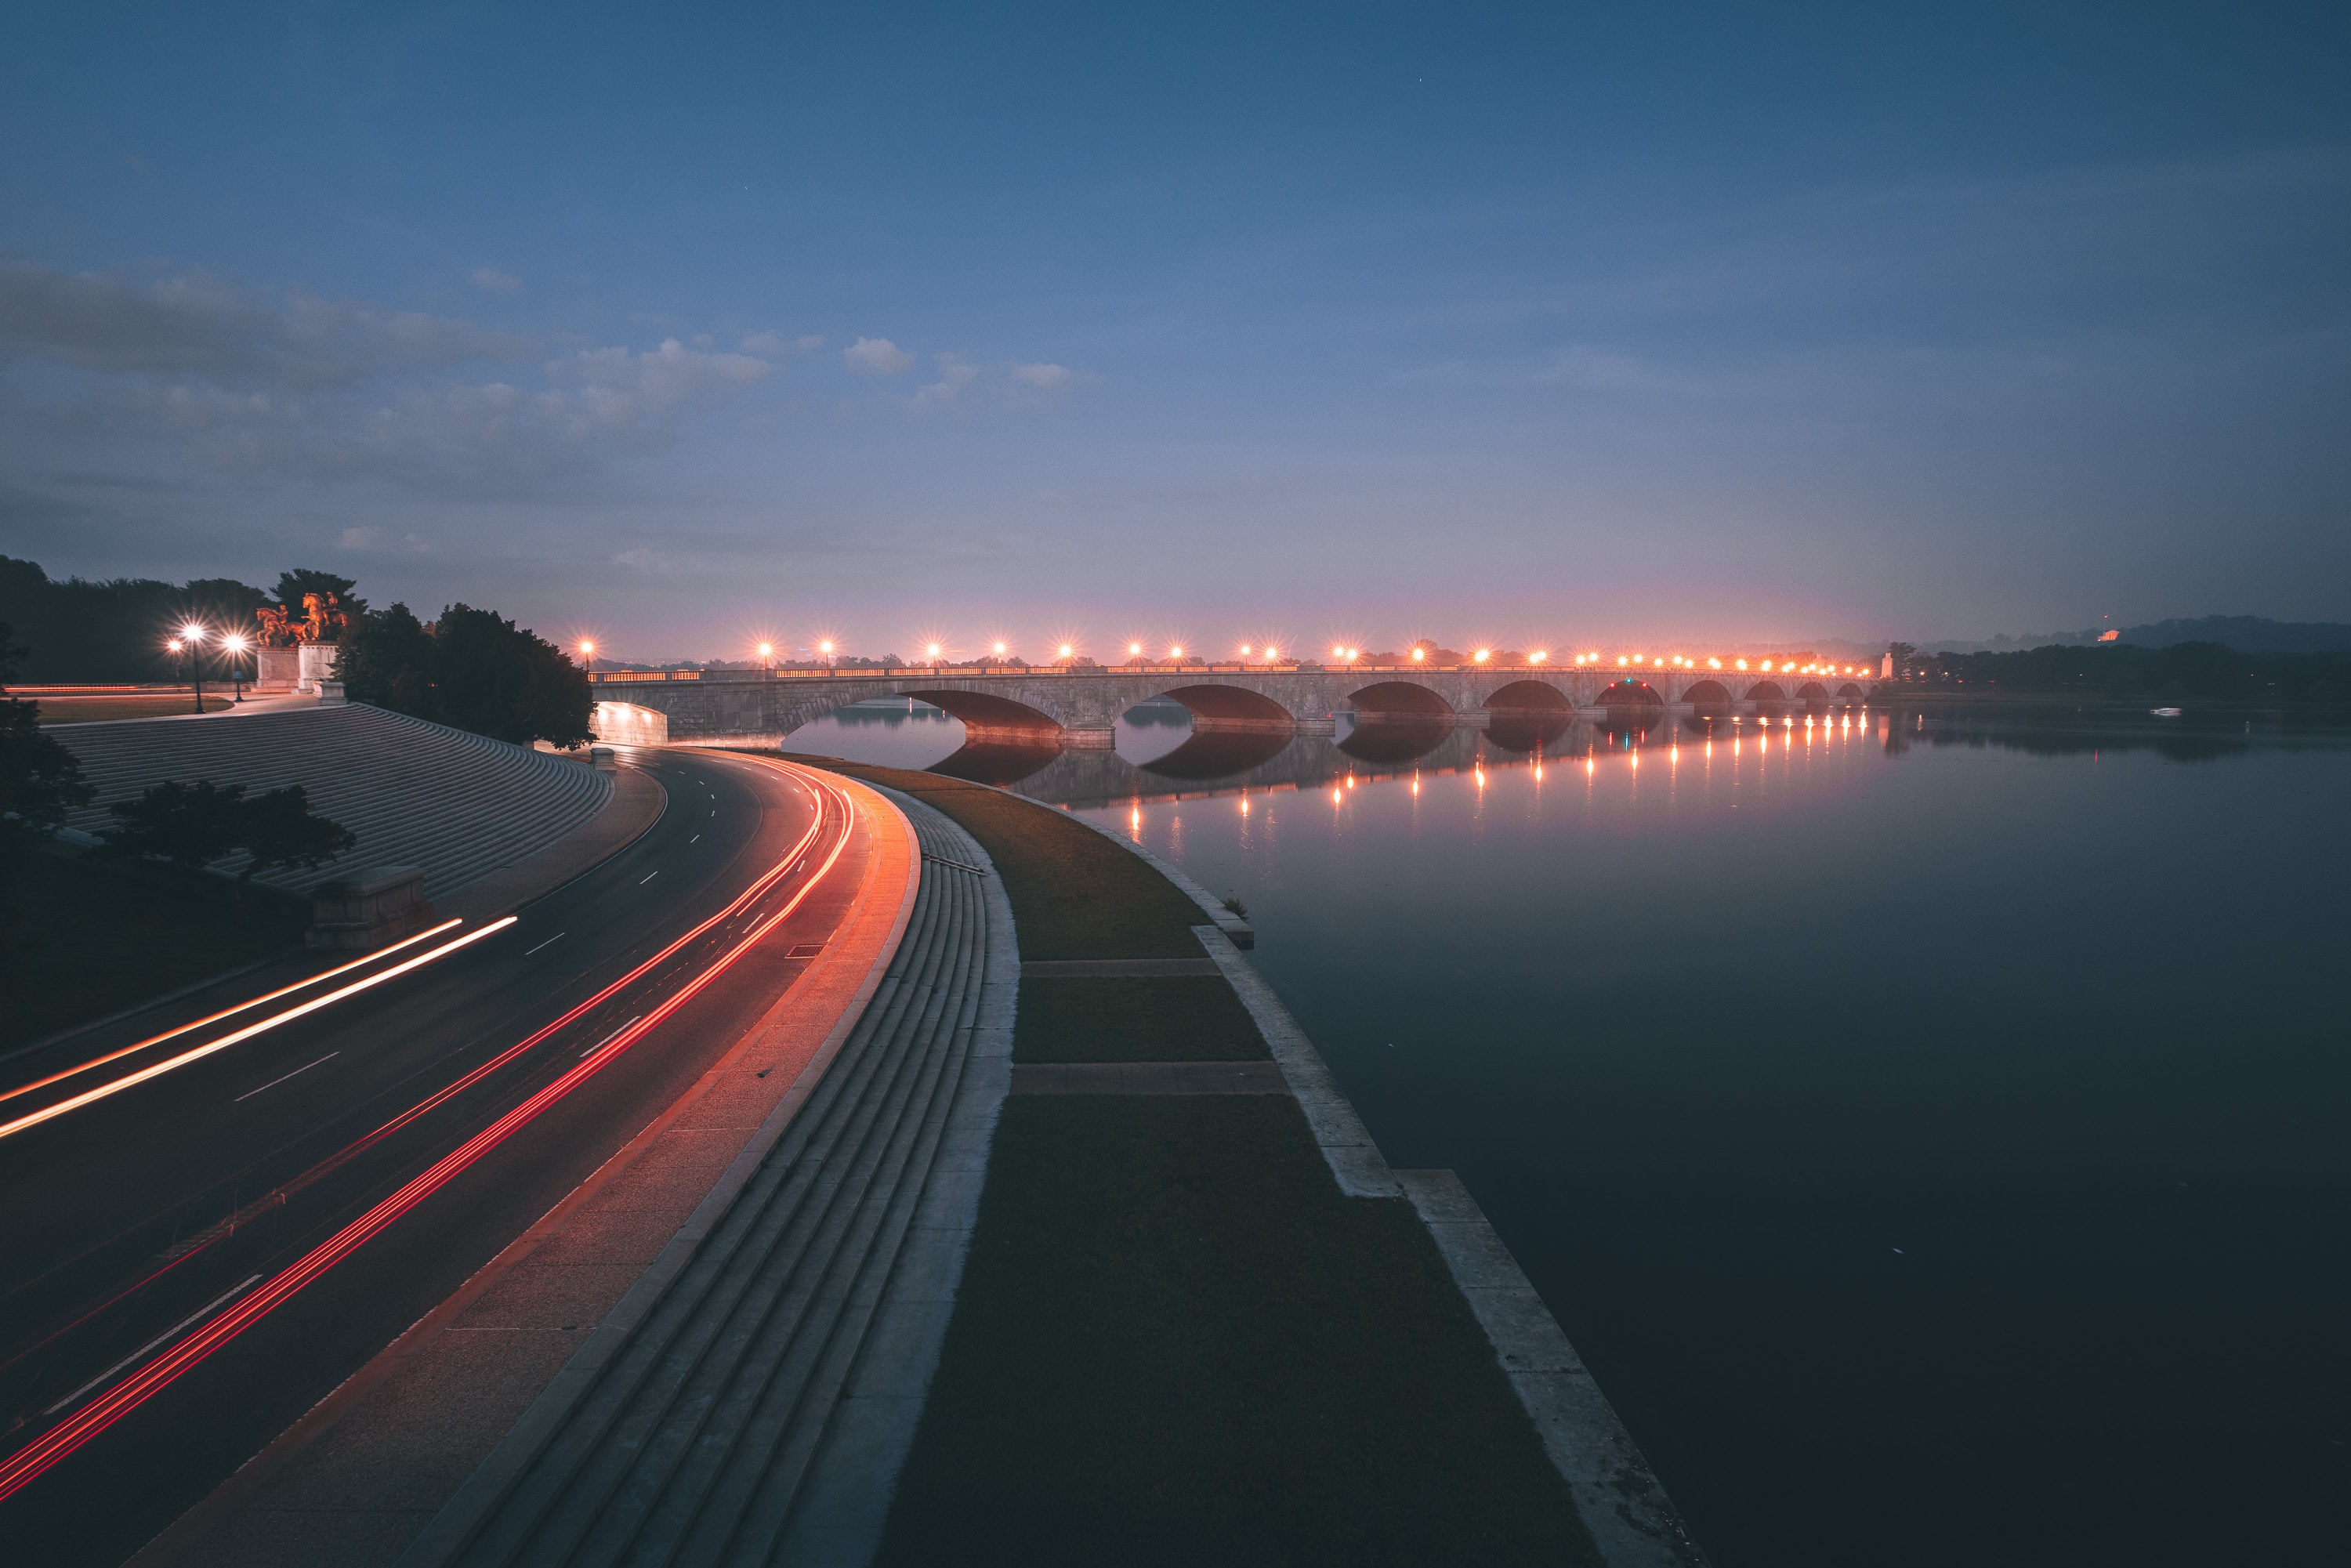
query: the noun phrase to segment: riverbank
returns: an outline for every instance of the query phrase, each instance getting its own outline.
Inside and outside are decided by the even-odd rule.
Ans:
[[[946,1348],[889,1518],[879,1562],[1581,1563],[1628,1560],[1596,1549],[1572,1491],[1433,1236],[1408,1197],[1344,1195],[1301,1103],[1261,1063],[1274,1055],[1249,1008],[1203,955],[1204,911],[1150,864],[1081,822],[1002,791],[935,775],[799,758],[906,792],[948,815],[981,843],[1005,883],[1018,929],[1026,973],[1020,985],[1012,1073]],[[1174,963],[1210,973],[1138,973]]]

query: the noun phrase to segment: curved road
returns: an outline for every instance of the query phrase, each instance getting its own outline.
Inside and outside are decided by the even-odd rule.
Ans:
[[[117,1563],[144,1544],[528,1228],[701,1077],[803,969],[854,897],[869,848],[845,795],[825,775],[723,753],[667,751],[637,758],[668,790],[664,813],[635,843],[499,928],[397,977],[143,1082],[0,1137],[0,1537],[15,1563]],[[471,925],[441,934],[322,985],[46,1089],[0,1101],[0,1127],[475,933]]]

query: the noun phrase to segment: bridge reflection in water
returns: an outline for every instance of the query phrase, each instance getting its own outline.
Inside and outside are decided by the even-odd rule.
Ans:
[[[1359,780],[1506,768],[1600,754],[1708,740],[1754,739],[1761,732],[1810,738],[1805,727],[1860,722],[1865,709],[1791,709],[1739,717],[1694,714],[1645,719],[1526,716],[1499,717],[1482,731],[1445,723],[1385,722],[1346,727],[1331,735],[1196,730],[1175,747],[1141,762],[1105,748],[1062,748],[984,740],[967,744],[927,770],[1006,788],[1047,803],[1081,809],[1121,801],[1150,802],[1311,789],[1352,777]]]

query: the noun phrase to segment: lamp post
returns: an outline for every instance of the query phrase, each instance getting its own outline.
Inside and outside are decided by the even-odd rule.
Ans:
[[[758,644],[757,651],[762,664],[763,674],[772,676],[772,662],[773,647],[771,643],[763,642]]]
[[[194,703],[194,712],[200,716],[204,711],[201,684],[201,643],[206,631],[201,624],[192,622],[183,625],[181,631],[181,641],[186,650]]]
[[[239,705],[242,701],[242,660],[250,642],[245,635],[231,633],[223,637],[223,648],[229,661],[235,695],[234,701]]]
[[[834,644],[830,639],[819,642],[818,648],[824,667],[829,671],[833,667]]]

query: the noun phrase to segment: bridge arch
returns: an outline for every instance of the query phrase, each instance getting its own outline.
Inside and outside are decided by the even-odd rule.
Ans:
[[[1750,687],[1745,695],[1747,700],[1757,702],[1783,702],[1787,700],[1786,694],[1775,682],[1761,681]]]
[[[1661,708],[1664,705],[1664,696],[1646,682],[1636,682],[1628,676],[1614,682],[1604,687],[1597,699],[1598,706],[1613,708]]]
[[[1063,727],[1050,716],[1025,704],[994,695],[963,689],[914,689],[898,694],[936,706],[965,724],[967,739],[1012,741],[1018,744],[1051,744],[1061,736]]]
[[[1190,710],[1196,732],[1223,729],[1288,732],[1295,728],[1294,715],[1273,699],[1242,686],[1219,685],[1196,685],[1170,688],[1159,694]]]
[[[1836,695],[1842,698],[1859,700],[1865,695],[1857,683],[1848,682],[1838,687]]]
[[[1349,694],[1359,721],[1366,719],[1388,722],[1450,722],[1456,713],[1451,705],[1428,687],[1411,682],[1380,682]]]
[[[1686,689],[1682,699],[1696,707],[1706,709],[1728,709],[1732,700],[1729,691],[1720,682],[1708,679],[1697,682]]]
[[[1573,713],[1573,706],[1566,696],[1550,684],[1536,680],[1518,680],[1502,685],[1488,696],[1483,706],[1492,713],[1531,716]]]
[[[1810,681],[1803,684],[1797,692],[1797,699],[1809,702],[1826,702],[1830,695],[1826,687],[1817,681]]]

